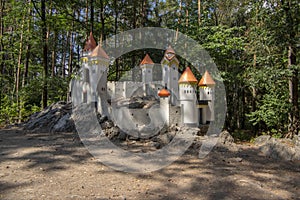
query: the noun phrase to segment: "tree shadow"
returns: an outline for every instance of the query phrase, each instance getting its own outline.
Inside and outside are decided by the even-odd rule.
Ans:
[[[93,172],[96,178],[107,177],[113,177],[116,185],[121,183],[125,176],[127,180],[139,180],[148,186],[127,195],[133,199],[175,199],[205,199],[209,200],[218,199],[297,199],[300,195],[299,187],[300,185],[300,162],[292,162],[280,160],[276,160],[260,155],[260,151],[255,147],[233,149],[231,146],[216,146],[211,153],[207,155],[204,159],[198,159],[199,146],[192,145],[185,154],[176,161],[170,165],[157,171],[145,174],[133,174],[117,171],[107,168],[100,170],[104,166],[100,163],[96,163],[96,171]],[[60,172],[71,169],[71,164],[82,165],[90,165],[89,161],[92,157],[81,142],[77,134],[71,133],[25,133],[21,130],[0,130],[0,177],[6,174],[1,174],[1,170],[20,162],[20,168],[17,170],[25,170],[36,169],[41,170],[45,173]],[[6,181],[0,181],[0,189],[1,193],[5,193],[10,192],[19,187],[26,187],[27,182],[23,183],[15,183],[6,179]],[[136,187],[141,183],[130,182],[130,187]],[[114,192],[123,193],[127,192],[117,190]],[[101,199],[110,199],[105,197]]]

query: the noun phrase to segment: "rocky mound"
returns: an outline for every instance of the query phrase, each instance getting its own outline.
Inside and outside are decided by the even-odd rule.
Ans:
[[[277,139],[272,137],[268,135],[262,135],[255,139],[255,145],[259,146],[259,148],[264,156],[266,156],[275,159],[281,159],[291,161],[300,160],[300,136],[295,136],[294,140],[288,139]]]
[[[23,125],[23,129],[32,132],[75,132],[75,128],[73,120],[71,119],[72,109],[72,104],[70,103],[62,102],[58,102],[49,106],[40,112],[38,112],[32,115],[27,122]]]
[[[194,144],[197,148],[201,146],[203,140],[205,140],[207,136],[205,136],[208,126],[204,126],[200,128],[189,128],[172,125],[165,128],[155,135],[150,138],[142,139],[129,135],[123,131],[105,116],[98,115],[98,121],[100,124],[102,129],[110,140],[115,142],[132,141],[149,145],[155,148],[161,148],[168,143],[178,134],[189,131],[190,132],[197,135]],[[72,118],[80,116],[72,116],[72,103],[58,102],[51,105],[42,111],[34,114],[30,118],[27,122],[23,124],[23,129],[30,132],[36,133],[71,132],[77,132]],[[286,139],[276,139],[269,136],[261,136],[256,139],[254,144],[259,148],[263,155],[274,159],[293,160],[300,160],[300,136],[297,136],[294,140]],[[228,132],[224,131],[219,135],[217,147],[221,145],[230,148],[235,148],[236,146],[232,137]],[[131,103],[139,102],[135,105],[140,104],[136,107],[141,107],[147,105],[142,102],[142,99],[137,99],[137,101],[129,101],[125,102],[130,105]],[[150,104],[156,101],[153,99],[146,103]]]

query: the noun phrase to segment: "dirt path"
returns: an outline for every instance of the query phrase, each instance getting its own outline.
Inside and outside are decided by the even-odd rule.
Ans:
[[[151,199],[155,200],[162,199],[244,199],[300,199],[300,162],[288,162],[269,159],[259,155],[259,151],[255,147],[247,145],[239,146],[237,151],[231,151],[226,148],[216,148],[206,158],[201,160],[197,158],[197,148],[192,148],[176,162],[169,166],[158,171],[147,174],[131,174],[115,171],[96,161],[76,138],[73,133],[45,134],[26,134],[20,130],[0,130],[0,199],[104,199]]]

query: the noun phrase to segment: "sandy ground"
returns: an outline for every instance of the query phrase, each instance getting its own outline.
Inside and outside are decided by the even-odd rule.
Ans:
[[[73,133],[48,134],[44,133],[37,134],[25,133],[19,129],[1,130],[0,131],[0,199],[104,199],[151,199],[155,200],[164,199],[176,200],[183,199],[205,199],[209,200],[218,199],[300,199],[300,161],[295,162],[274,160],[262,156],[256,147],[248,144],[238,145],[238,150],[232,151],[227,148],[215,148],[206,158],[201,160],[197,158],[197,148],[192,147],[184,155],[171,165],[158,171],[146,174],[132,174],[116,171],[96,161],[79,141]]]

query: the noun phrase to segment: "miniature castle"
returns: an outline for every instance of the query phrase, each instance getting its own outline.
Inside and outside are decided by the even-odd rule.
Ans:
[[[153,81],[153,70],[154,64],[148,53],[140,63],[140,67],[142,78],[142,82],[126,81],[117,82],[111,81],[107,81],[107,77],[109,64],[109,57],[99,44],[98,47],[91,32],[82,53],[82,68],[80,72],[80,80],[72,81],[72,88],[76,87],[76,90],[72,90],[72,101],[75,106],[84,103],[90,103],[94,102],[97,110],[101,115],[110,116],[111,112],[111,102],[124,98],[130,98],[133,94],[137,94],[145,96],[154,96],[159,102],[162,118],[168,126],[173,122],[171,119],[173,115],[177,115],[177,122],[181,125],[190,126],[194,127],[214,121],[214,104],[215,96],[214,92],[215,82],[210,75],[208,71],[206,71],[199,82],[198,81],[189,67],[187,67],[180,77],[178,71],[179,61],[176,57],[175,51],[169,46],[166,50],[163,58],[161,62],[161,66],[162,80],[157,81]],[[142,88],[142,93],[137,93],[132,89],[138,87]]]

